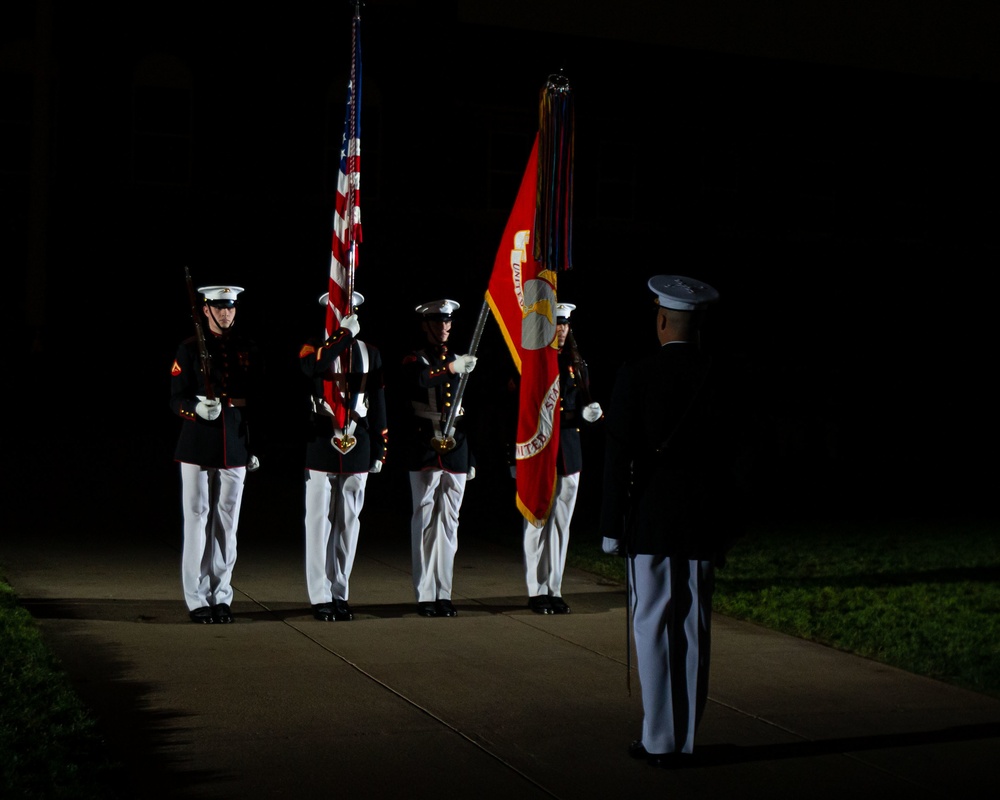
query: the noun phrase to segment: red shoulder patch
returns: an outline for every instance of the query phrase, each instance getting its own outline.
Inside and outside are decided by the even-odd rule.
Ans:
[[[181,368],[177,360],[175,359],[172,366],[171,371],[171,375],[175,377],[181,374]]]

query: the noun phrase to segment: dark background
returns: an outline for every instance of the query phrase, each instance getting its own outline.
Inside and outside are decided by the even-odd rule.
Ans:
[[[665,272],[696,276],[720,289],[709,342],[740,361],[752,456],[753,519],[993,514],[996,440],[992,304],[998,251],[998,11],[989,3],[847,3],[825,10],[819,2],[715,4],[368,0],[362,11],[362,215],[364,234],[355,287],[365,295],[361,336],[382,350],[391,394],[394,366],[420,340],[412,307],[445,296],[462,303],[453,334],[460,344],[469,338],[537,125],[538,94],[548,76],[562,70],[575,90],[576,122],[574,270],[559,276],[559,298],[577,304],[573,329],[592,373],[594,395],[606,402],[620,361],[655,344],[648,276]],[[177,343],[192,332],[182,270],[188,265],[198,285],[222,282],[244,285],[238,324],[265,347],[270,378],[259,434],[264,475],[298,486],[304,385],[296,361],[299,344],[322,330],[335,179],[350,62],[351,3],[251,5],[223,2],[78,3],[58,0],[14,1],[0,9],[0,256],[5,269],[3,318],[12,432],[49,470],[72,464],[83,491],[133,491],[176,479],[171,457],[179,421],[168,411],[169,369]],[[490,319],[465,404],[481,467],[464,512],[475,522],[514,511],[500,410],[511,361]],[[578,530],[594,530],[603,442],[600,429],[589,432]],[[392,461],[390,418],[390,470],[374,493],[380,502],[409,503],[405,476]]]

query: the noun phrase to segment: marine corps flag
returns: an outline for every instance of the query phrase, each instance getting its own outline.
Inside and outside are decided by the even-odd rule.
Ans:
[[[549,515],[555,490],[559,435],[558,415],[560,393],[556,335],[556,300],[557,270],[570,268],[572,161],[572,110],[566,82],[554,83],[551,77],[542,94],[540,125],[513,209],[510,215],[496,257],[486,299],[500,327],[521,377],[515,447],[518,509],[529,522],[540,528]]]

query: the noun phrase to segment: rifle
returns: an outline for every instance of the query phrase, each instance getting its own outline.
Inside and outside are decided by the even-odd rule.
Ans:
[[[577,386],[585,405],[589,405],[592,401],[588,383],[586,379],[587,373],[585,365],[577,347],[576,341],[571,328],[567,331],[567,339],[570,349],[571,358],[577,378]]]
[[[200,319],[200,313],[201,305],[198,301],[189,268],[185,265],[185,275],[191,311],[199,353],[201,368],[204,377],[205,397],[209,400],[214,400],[215,396],[211,384],[211,356],[208,350],[203,328]]]

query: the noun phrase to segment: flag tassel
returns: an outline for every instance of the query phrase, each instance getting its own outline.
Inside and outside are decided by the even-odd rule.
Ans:
[[[541,95],[539,113],[539,143],[534,234],[534,258],[546,269],[561,271],[572,269],[572,231],[575,134],[574,129],[574,104],[572,90],[567,79],[561,74],[549,76]]]

